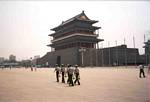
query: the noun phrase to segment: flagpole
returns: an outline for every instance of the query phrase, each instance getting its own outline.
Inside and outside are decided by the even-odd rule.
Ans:
[[[118,49],[117,44],[117,40],[115,41],[116,45],[116,64],[118,67]]]
[[[110,47],[110,42],[108,42],[109,52],[109,67],[110,65],[110,48],[109,45]]]
[[[135,50],[135,37],[133,35],[133,44]],[[135,54],[135,67],[137,62],[136,61],[136,51]]]
[[[103,43],[101,44],[102,46],[102,66],[104,66],[104,62],[103,51]]]
[[[148,58],[146,52],[145,55],[145,62],[146,66],[148,62],[147,60]],[[144,35],[144,43],[146,46],[145,41],[146,43],[145,33]]]
[[[125,55],[125,67],[127,67],[127,56],[126,52],[127,49],[126,46],[124,50],[126,50],[124,51]],[[126,41],[124,37],[124,46],[126,42]]]

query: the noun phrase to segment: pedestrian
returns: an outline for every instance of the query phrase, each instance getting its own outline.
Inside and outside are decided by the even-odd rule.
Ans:
[[[80,84],[80,80],[79,82],[80,78],[80,77],[78,65],[75,65],[75,72],[74,70],[75,78],[74,84],[75,86],[77,81],[79,86]]]
[[[34,66],[34,71],[36,71],[37,70],[37,66]]]
[[[140,72],[139,75],[140,79],[141,77],[142,73],[144,78],[145,78],[144,67],[144,65],[139,65]]]
[[[74,86],[73,80],[74,68],[73,69],[72,65],[69,65],[68,73],[69,77],[69,87],[70,85]]]
[[[12,67],[10,64],[9,68],[10,66],[10,71]]]
[[[31,64],[30,68],[31,66],[31,71],[33,71],[33,66]]]
[[[60,69],[57,63],[55,66],[55,68],[54,72],[56,72],[56,77],[58,83],[59,81],[59,77]]]
[[[65,75],[65,68],[63,63],[61,66],[62,79],[62,83],[65,83],[65,77],[64,79]]]

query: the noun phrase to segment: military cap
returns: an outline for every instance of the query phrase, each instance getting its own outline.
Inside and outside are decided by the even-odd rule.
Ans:
[[[75,66],[76,67],[78,67],[77,63]]]

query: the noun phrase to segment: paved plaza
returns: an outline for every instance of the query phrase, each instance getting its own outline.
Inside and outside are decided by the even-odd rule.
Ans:
[[[68,84],[64,84],[60,82],[58,84],[56,81],[54,70],[55,69],[45,68],[37,69],[36,73],[35,71],[31,72],[30,69],[21,68],[7,69],[3,69],[5,70],[0,69],[0,102],[150,102],[150,74],[148,77],[147,72],[147,70],[145,70],[146,74],[146,78],[139,78],[139,69],[127,67],[128,68],[122,67],[112,67],[114,68],[108,67],[101,67],[97,68],[85,68],[80,69],[81,85],[77,85],[73,87],[69,87]]]

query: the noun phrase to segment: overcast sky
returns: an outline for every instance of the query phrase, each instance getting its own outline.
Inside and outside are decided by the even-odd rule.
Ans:
[[[115,40],[117,40],[117,44],[120,45],[124,43],[124,39],[125,37],[125,42],[129,48],[133,48],[133,35],[135,38],[135,47],[139,49],[140,54],[144,54],[143,44],[144,38],[144,34],[148,34],[150,31],[150,2],[146,1],[142,2],[143,1],[106,1],[108,2],[102,1],[63,1],[26,1],[0,1],[0,57],[8,58],[9,55],[12,54],[16,55],[17,59],[21,60],[22,59],[26,59],[32,57],[36,55],[40,55],[41,57],[50,51],[50,47],[45,46],[50,43],[50,39],[48,35],[53,32],[50,29],[57,26],[62,22],[80,13],[84,10],[86,15],[91,19],[100,21],[94,26],[99,26],[103,28],[98,31],[100,38],[104,39],[103,47],[108,47],[108,42],[110,42],[110,46],[115,46]],[[100,42],[100,47],[102,45]]]

